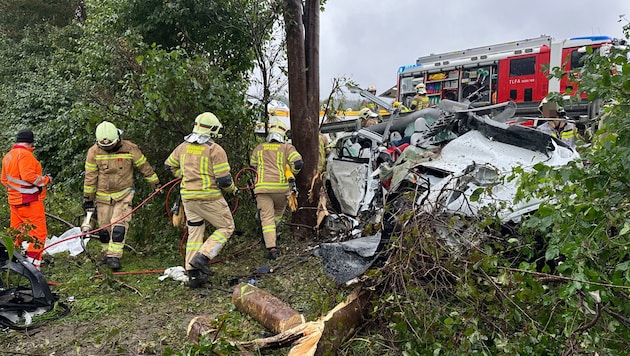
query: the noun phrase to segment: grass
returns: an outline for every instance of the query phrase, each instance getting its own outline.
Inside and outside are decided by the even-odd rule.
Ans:
[[[157,280],[165,268],[184,264],[178,248],[179,240],[173,239],[159,246],[148,246],[140,251],[136,248],[126,249],[122,259],[123,271],[135,273],[114,275],[106,266],[95,266],[101,244],[94,238],[87,245],[89,251],[72,258],[66,253],[56,254],[42,267],[42,271],[58,301],[70,306],[70,313],[65,317],[53,319],[64,310],[58,306],[52,311],[35,318],[33,322],[47,321],[44,326],[28,331],[5,330],[0,335],[0,354],[57,355],[90,355],[205,354],[187,340],[186,327],[194,316],[206,315],[225,320],[219,337],[226,340],[245,341],[263,336],[269,336],[268,332],[248,315],[236,311],[231,301],[231,294],[235,284],[249,281],[279,298],[303,314],[307,320],[314,320],[345,297],[345,291],[335,287],[330,279],[324,276],[320,260],[304,251],[310,243],[293,241],[287,236],[279,240],[283,254],[277,261],[269,261],[259,237],[244,234],[232,237],[212,267],[214,273],[207,288],[191,290],[185,283],[167,279],[163,281]],[[274,273],[254,276],[251,272],[264,265],[274,268]]]

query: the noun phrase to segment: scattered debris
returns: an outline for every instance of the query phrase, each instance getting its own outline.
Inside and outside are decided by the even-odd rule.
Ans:
[[[515,104],[511,102],[476,108],[469,108],[470,104],[443,100],[436,107],[403,114],[393,111],[389,118],[379,124],[357,130],[350,126],[339,126],[339,130],[354,130],[339,137],[328,158],[326,175],[327,211],[319,226],[319,235],[325,242],[320,245],[316,255],[321,257],[327,274],[338,284],[347,283],[362,275],[374,262],[388,241],[392,226],[396,224],[398,214],[404,213],[396,200],[402,196],[407,203],[406,211],[418,211],[430,214],[449,214],[475,218],[482,211],[492,210],[503,223],[519,223],[522,216],[537,210],[541,200],[532,200],[514,204],[518,182],[507,178],[517,166],[527,171],[541,163],[551,166],[562,166],[578,158],[580,154],[561,141],[536,129],[503,123],[508,121],[519,122],[520,119],[511,120],[516,110]],[[470,241],[454,241],[445,230],[442,235],[454,247],[467,245]],[[324,125],[321,132],[332,132]]]
[[[185,270],[183,266],[174,266],[176,267],[171,267],[164,270],[163,275],[158,277],[159,281],[164,281],[165,279],[170,278],[176,281],[184,282],[188,282],[188,277]]]

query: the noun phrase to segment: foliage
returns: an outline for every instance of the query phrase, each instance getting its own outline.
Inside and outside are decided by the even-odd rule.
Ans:
[[[575,319],[580,323],[565,331],[568,335],[567,350],[576,352],[596,351],[598,346],[591,344],[592,340],[609,339],[612,332],[626,338],[630,337],[630,310],[628,302],[630,298],[630,266],[628,262],[630,242],[629,208],[630,184],[628,156],[630,152],[630,75],[629,50],[625,47],[613,46],[605,56],[588,47],[584,66],[574,73],[574,78],[578,78],[579,87],[578,94],[586,94],[589,100],[601,100],[604,104],[598,130],[592,144],[582,148],[583,161],[571,164],[558,170],[553,170],[544,165],[537,165],[532,172],[520,172],[522,182],[520,193],[522,200],[531,197],[552,197],[553,199],[541,205],[540,210],[523,224],[523,232],[540,237],[544,242],[546,260],[560,263],[554,272],[560,276],[572,279],[559,287],[558,299],[567,305],[562,317],[573,317],[588,304],[588,314]],[[624,31],[627,40],[630,26],[626,25]]]
[[[627,47],[613,47],[606,56],[587,48],[584,65],[571,75],[579,81],[579,93],[586,93],[590,100],[600,99],[605,103],[597,132],[592,144],[580,147],[584,159],[560,168],[537,164],[529,172],[517,167],[510,179],[520,179],[517,201],[535,198],[544,200],[537,211],[523,221],[519,228],[498,224],[494,213],[489,209],[472,221],[456,216],[433,216],[413,209],[413,199],[404,195],[388,205],[388,209],[395,217],[389,259],[383,268],[372,274],[371,287],[381,294],[372,306],[376,330],[368,333],[376,343],[366,344],[360,339],[349,342],[348,348],[378,348],[380,353],[414,355],[427,354],[625,354],[630,333],[630,267],[629,183],[630,77],[629,51]],[[469,241],[453,245],[452,241]],[[625,26],[626,38],[630,28]]]
[[[75,12],[78,7],[78,1],[74,0],[49,1],[43,0],[11,0],[11,1],[0,1],[0,33],[11,38],[17,38],[28,37],[30,34],[22,32],[26,28],[43,25],[48,25],[56,27],[63,27],[69,25],[75,16]]]

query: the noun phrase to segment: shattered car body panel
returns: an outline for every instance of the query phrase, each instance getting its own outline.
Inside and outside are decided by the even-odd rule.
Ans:
[[[463,109],[459,102],[447,108],[427,109],[394,118],[390,124],[386,122],[363,129],[341,138],[328,159],[328,193],[331,201],[337,201],[340,210],[324,219],[324,225],[334,226],[334,220],[345,219],[346,230],[338,229],[331,240],[336,242],[320,244],[319,250],[327,273],[339,284],[346,283],[363,274],[378,257],[380,248],[389,237],[383,230],[362,242],[375,248],[372,256],[359,255],[349,245],[351,239],[364,238],[364,229],[368,224],[383,221],[384,204],[389,198],[397,195],[404,189],[416,191],[413,210],[432,214],[445,214],[474,217],[484,208],[494,208],[497,216],[503,223],[518,223],[523,215],[536,210],[541,202],[532,200],[515,204],[516,181],[506,179],[517,166],[527,170],[540,163],[552,166],[561,166],[579,158],[579,154],[561,141],[532,128],[508,125],[480,114],[486,109]],[[419,141],[417,146],[408,146],[394,158],[389,147],[385,147],[383,136],[391,131],[401,131],[420,117],[432,122],[422,134],[425,139]]]
[[[504,178],[511,173],[513,168],[520,166],[527,170],[540,162],[552,166],[560,166],[580,157],[575,151],[553,140],[549,141],[554,150],[544,153],[497,141],[479,131],[475,130],[466,133],[444,146],[438,159],[424,162],[412,168],[414,179],[425,193],[418,198],[418,202],[425,202],[418,207],[428,212],[444,212],[475,216],[481,208],[493,205],[499,210],[498,217],[505,222],[517,222],[523,214],[536,210],[541,201],[529,201],[517,204],[513,203],[517,187],[515,181],[508,181]],[[474,203],[471,197],[477,189],[489,187]],[[499,206],[504,202],[505,208]]]

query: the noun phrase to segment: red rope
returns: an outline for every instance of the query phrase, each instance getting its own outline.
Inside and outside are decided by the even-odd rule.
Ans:
[[[134,208],[129,212],[115,221],[111,223],[90,231],[68,237],[50,244],[43,249],[44,250],[61,243],[72,239],[88,235],[90,235],[107,228],[124,219],[136,211],[147,203],[152,198],[163,190],[168,186],[173,184],[181,180],[179,177],[170,181],[155,191],[142,201],[139,205]]]

